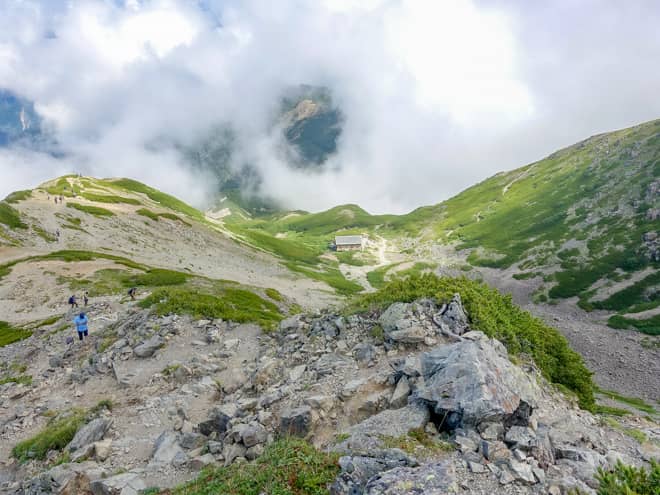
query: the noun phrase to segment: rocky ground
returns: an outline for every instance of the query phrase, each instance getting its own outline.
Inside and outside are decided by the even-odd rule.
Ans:
[[[0,349],[0,361],[25,365],[34,379],[32,385],[0,384],[0,490],[5,493],[29,495],[60,493],[133,494],[148,486],[169,487],[191,478],[204,466],[247,462],[258,457],[268,443],[283,434],[303,436],[320,448],[340,452],[341,473],[330,488],[332,494],[477,493],[564,493],[574,487],[594,494],[593,473],[598,466],[609,467],[619,459],[636,466],[660,455],[658,424],[634,415],[613,426],[580,409],[547,384],[533,367],[512,365],[502,344],[470,329],[459,298],[442,307],[429,300],[410,304],[396,303],[383,313],[346,317],[331,313],[299,315],[283,321],[278,330],[267,335],[256,326],[175,316],[157,317],[133,305],[111,300],[98,301],[91,308],[91,334],[88,342],[66,342],[71,330],[57,332],[58,324],[44,328],[27,340]],[[65,449],[71,462],[53,466],[59,458],[54,452],[44,461],[18,462],[9,455],[14,444],[33,435],[48,422],[49,411],[94,407],[100,401],[112,401],[112,409],[102,408]],[[628,428],[643,433],[648,440],[641,444],[624,431]]]

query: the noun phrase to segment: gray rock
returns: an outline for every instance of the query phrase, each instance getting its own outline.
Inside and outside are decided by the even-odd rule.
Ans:
[[[103,418],[96,418],[85,425],[78,431],[67,447],[68,450],[72,452],[82,448],[103,439],[104,436],[112,424],[111,420]]]
[[[516,421],[526,423],[539,394],[538,385],[523,371],[511,363],[506,356],[506,351],[498,341],[464,341],[439,347],[422,355],[421,359],[424,382],[416,391],[415,396],[432,405],[436,413],[447,417],[443,425],[449,430],[461,425],[477,425],[486,421],[490,422],[516,419]]]
[[[208,453],[203,455],[195,457],[190,461],[190,468],[193,470],[198,471],[205,468],[209,466],[217,465],[217,462],[215,458],[211,453]]]
[[[238,458],[245,457],[247,450],[245,446],[241,444],[235,443],[233,444],[225,445],[223,452],[223,456],[225,460],[225,466],[228,466],[234,462]]]
[[[451,301],[441,313],[440,319],[448,328],[451,333],[458,335],[462,335],[468,329],[469,325],[468,317],[463,307],[460,294],[456,293],[453,297]]]
[[[490,441],[495,441],[501,439],[504,434],[504,427],[501,423],[491,422],[486,423],[481,423],[478,428],[482,439]]]
[[[549,429],[545,426],[540,426],[536,432],[536,438],[528,453],[535,459],[536,459],[540,467],[545,468],[555,463],[555,458],[554,451],[549,434]]]
[[[420,325],[411,325],[411,326],[397,330],[392,331],[387,334],[387,336],[391,341],[411,344],[415,344],[424,342],[427,336],[427,332],[425,328]]]
[[[305,399],[305,403],[314,409],[320,409],[325,412],[329,412],[334,406],[336,401],[335,397],[328,395],[319,395],[315,396],[312,396]]]
[[[145,341],[134,348],[134,352],[137,357],[144,358],[151,357],[159,348],[163,346],[164,340],[158,335],[154,335],[154,336]]]
[[[241,439],[244,445],[248,448],[258,444],[262,444],[266,442],[268,435],[267,430],[260,424],[256,423],[252,423],[242,430],[241,435]]]
[[[405,495],[409,494],[442,495],[459,492],[455,479],[455,474],[451,462],[446,462],[427,464],[418,468],[400,467],[389,470],[378,475],[369,480],[364,491],[365,495]]]
[[[480,448],[482,454],[485,458],[494,463],[503,463],[508,461],[511,457],[511,452],[503,442],[499,441],[490,442],[486,441],[482,441]]]
[[[389,333],[398,329],[397,325],[399,321],[406,319],[411,313],[411,304],[398,302],[389,306],[382,314],[379,319],[379,322],[385,333]]]
[[[368,455],[354,455],[341,457],[338,462],[342,471],[330,488],[331,495],[350,495],[358,493],[364,493],[364,487],[367,482],[379,473],[399,467],[414,466],[418,465],[417,461],[413,458],[408,456],[403,452],[397,449],[363,449],[368,451]]]
[[[509,467],[512,473],[517,480],[527,483],[532,484],[536,483],[537,481],[532,470],[532,468],[528,463],[520,462],[514,459],[509,459]]]
[[[376,348],[372,344],[366,343],[361,343],[356,345],[353,349],[353,356],[356,361],[361,364],[366,365],[373,361],[376,356]]]
[[[462,453],[472,452],[476,452],[480,445],[473,439],[468,436],[458,435],[454,439],[454,441]]]
[[[359,434],[360,435],[400,437],[408,434],[411,430],[423,428],[429,420],[430,413],[425,406],[418,404],[411,404],[407,406],[396,410],[386,410],[368,418],[360,423],[354,425],[348,430],[351,435]]]
[[[95,495],[138,495],[147,488],[144,482],[138,474],[129,472],[109,477],[104,479],[93,480],[90,485],[91,492]]]
[[[214,408],[211,412],[208,419],[198,424],[198,431],[203,435],[209,436],[214,433],[219,434],[225,433],[229,422],[232,417],[219,408]]]
[[[296,382],[300,380],[306,370],[306,366],[307,365],[303,364],[302,365],[296,366],[289,370],[289,380],[292,382]]]
[[[201,447],[207,440],[205,436],[199,433],[191,432],[187,432],[182,435],[180,440],[180,444],[183,449],[190,450],[195,449]]]
[[[264,444],[256,444],[247,449],[245,456],[248,460],[253,460],[257,458],[263,454],[264,450],[265,449]]]
[[[300,328],[301,324],[301,315],[296,315],[285,319],[280,322],[280,330],[284,333],[295,332]]]
[[[509,427],[511,428],[506,433],[504,441],[513,448],[528,449],[534,445],[536,441],[536,433],[531,428],[522,426],[514,426]]]
[[[318,373],[319,377],[335,374],[337,370],[350,367],[355,365],[349,360],[350,359],[343,356],[335,354],[323,354],[311,367]]]
[[[476,473],[482,473],[486,472],[486,468],[483,464],[476,462],[472,461],[468,461],[468,466],[471,472]]]
[[[499,479],[500,484],[505,485],[509,484],[514,482],[516,478],[515,477],[510,471],[510,470],[506,468],[502,468],[500,472]]]
[[[308,406],[301,406],[296,408],[286,410],[281,414],[280,421],[280,434],[292,436],[305,437],[310,431],[312,424],[312,409]]]
[[[407,404],[408,400],[411,390],[408,380],[407,376],[402,376],[399,380],[395,389],[393,392],[389,402],[390,407],[395,409],[403,407]]]
[[[62,367],[64,362],[62,358],[59,356],[51,356],[49,359],[49,367],[52,368],[57,368]]]
[[[158,438],[155,443],[152,455],[152,459],[153,463],[171,465],[178,467],[182,466],[187,462],[188,458],[178,442],[178,437],[175,433],[168,431],[164,431]]]

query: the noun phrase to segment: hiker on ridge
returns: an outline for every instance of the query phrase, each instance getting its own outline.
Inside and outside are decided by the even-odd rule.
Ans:
[[[71,305],[71,309],[77,308],[78,306],[77,300],[75,294],[73,295],[71,295],[67,303]]]
[[[136,288],[134,287],[133,287],[129,289],[128,294],[131,298],[132,301],[136,300],[135,299],[136,292]]]
[[[88,337],[88,319],[85,313],[82,312],[72,320],[76,328],[78,335],[80,341],[83,341],[84,337]]]
[[[83,295],[84,308],[85,307],[87,307],[89,300],[89,296],[88,291],[85,291]]]

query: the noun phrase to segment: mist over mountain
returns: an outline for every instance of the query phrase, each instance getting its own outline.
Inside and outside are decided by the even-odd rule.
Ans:
[[[653,119],[660,115],[660,103],[652,96],[660,78],[658,66],[660,10],[652,2],[641,8],[596,1],[595,6],[578,5],[564,14],[510,0],[493,4],[471,1],[450,4],[431,2],[282,2],[276,12],[264,9],[260,2],[150,0],[115,2],[28,1],[3,3],[0,24],[0,87],[26,102],[52,134],[66,158],[18,145],[13,136],[0,151],[0,172],[7,179],[1,194],[68,172],[135,177],[203,206],[216,198],[218,186],[232,176],[251,197],[272,198],[286,207],[318,210],[342,203],[358,203],[371,212],[403,212],[441,201],[493,173],[533,161],[587,136]],[[226,169],[223,145],[212,143],[216,128],[233,135],[229,173],[206,173]],[[190,155],[198,148],[205,166],[190,166]],[[306,98],[300,85],[307,85],[318,93]]]

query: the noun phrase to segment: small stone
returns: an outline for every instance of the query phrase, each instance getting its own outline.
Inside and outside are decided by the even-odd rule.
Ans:
[[[532,484],[536,483],[537,481],[532,470],[532,467],[528,464],[518,461],[514,459],[509,459],[509,466],[512,472],[516,479],[520,480],[527,483]]]
[[[390,407],[396,409],[397,409],[406,405],[408,401],[408,397],[410,394],[411,390],[407,376],[402,376],[399,380],[396,387],[389,400]]]
[[[508,469],[502,469],[499,476],[499,480],[500,484],[505,485],[509,484],[515,481],[515,478]]]
[[[544,483],[546,478],[545,473],[541,468],[534,468],[533,466],[532,471],[538,482],[542,484]]]
[[[486,469],[484,465],[476,462],[470,461],[468,461],[468,466],[471,472],[476,473],[482,473],[486,471]]]

